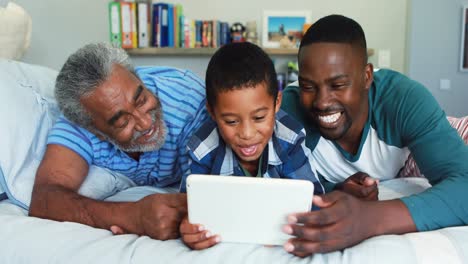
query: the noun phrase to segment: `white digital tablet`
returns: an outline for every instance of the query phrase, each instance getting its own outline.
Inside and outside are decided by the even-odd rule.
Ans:
[[[223,242],[231,242],[252,243],[270,245],[282,245],[291,237],[282,231],[282,226],[287,224],[287,214],[298,212],[306,212],[311,210],[314,187],[312,182],[304,180],[278,179],[229,176],[205,175],[190,175],[186,180],[189,222],[195,224],[201,224],[213,234],[220,235]]]

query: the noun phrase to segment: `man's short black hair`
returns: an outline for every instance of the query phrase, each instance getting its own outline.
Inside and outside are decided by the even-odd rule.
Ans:
[[[268,55],[258,46],[249,42],[233,43],[225,45],[218,49],[212,57],[208,65],[205,79],[206,83],[206,93],[208,105],[214,106],[216,102],[216,98],[218,93],[249,87],[253,87],[262,83],[266,84],[268,92],[276,102],[278,91],[277,75],[272,61]]]
[[[361,26],[353,19],[340,15],[330,15],[322,18],[315,22],[307,31],[303,37],[299,49],[308,45],[315,43],[327,42],[332,43],[347,43],[361,52],[364,57],[364,63],[367,64],[367,46],[364,32]]]

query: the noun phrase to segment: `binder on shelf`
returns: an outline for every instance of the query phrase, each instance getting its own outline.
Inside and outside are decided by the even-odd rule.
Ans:
[[[174,7],[172,4],[168,4],[167,18],[168,22],[167,21],[168,28],[167,26],[168,33],[167,37],[168,43],[168,47],[174,47],[174,26],[175,26],[173,22],[174,18]]]
[[[109,22],[110,38],[110,42],[112,46],[117,47],[121,47],[122,45],[121,24],[121,16],[120,3],[116,2],[110,2],[108,6],[109,10]]]
[[[130,2],[131,14],[131,22],[132,30],[131,34],[132,38],[132,48],[137,48],[138,46],[138,41],[137,22],[137,10],[136,3],[132,2],[131,4]]]
[[[168,41],[168,4],[166,3],[156,3],[153,5],[153,9],[156,9],[157,16],[156,23],[158,23],[157,34],[157,43],[159,47],[168,47],[169,42]]]
[[[161,33],[159,19],[161,12],[161,6],[156,4],[153,4],[152,7],[152,21],[151,25],[152,31],[152,40],[151,42],[152,46],[156,47],[160,47],[160,31]]]
[[[133,35],[132,14],[132,9],[131,7],[132,3],[126,2],[120,2],[121,8],[121,18],[122,40],[122,48],[133,48],[134,46],[133,39]]]
[[[149,15],[148,11],[149,11],[147,3],[139,3],[141,2],[137,3],[138,19],[138,47],[142,48],[150,46],[149,45]]]

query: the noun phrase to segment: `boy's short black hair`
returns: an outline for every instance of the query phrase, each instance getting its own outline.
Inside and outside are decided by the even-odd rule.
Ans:
[[[361,26],[353,19],[340,15],[330,15],[322,18],[315,22],[307,31],[303,37],[301,43],[300,42],[299,55],[302,47],[315,43],[327,42],[332,43],[346,43],[350,45],[361,53],[364,60],[364,64],[367,64],[367,46],[364,32]]]
[[[258,46],[249,42],[242,43],[235,43],[227,44],[218,49],[212,57],[207,68],[205,81],[206,83],[206,93],[208,105],[214,106],[216,102],[216,98],[218,93],[255,86],[262,83],[266,84],[268,92],[276,102],[278,91],[277,75],[272,61],[268,55]]]

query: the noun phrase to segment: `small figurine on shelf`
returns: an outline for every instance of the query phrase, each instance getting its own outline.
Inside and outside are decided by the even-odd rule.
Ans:
[[[238,22],[234,23],[233,23],[230,28],[231,36],[231,42],[235,43],[236,42],[243,42],[245,41],[244,34],[245,30],[245,26]]]
[[[256,21],[250,21],[246,23],[246,30],[245,35],[246,41],[259,45],[258,37],[257,32],[257,26]]]

